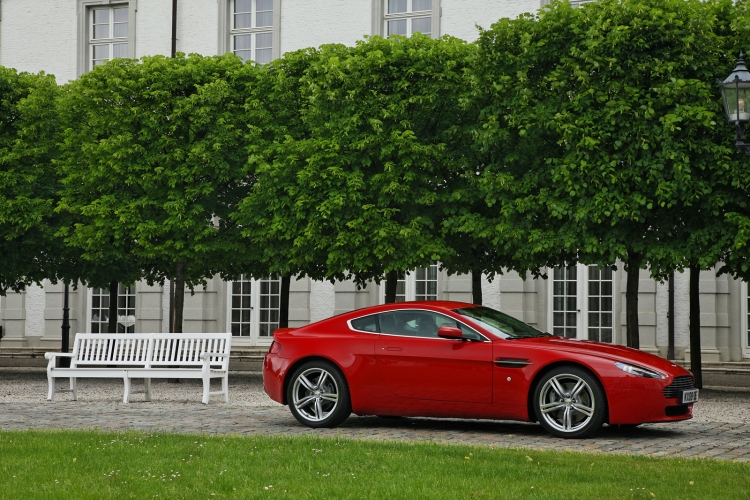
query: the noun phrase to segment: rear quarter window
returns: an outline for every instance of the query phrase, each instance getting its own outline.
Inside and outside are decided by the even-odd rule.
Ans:
[[[379,332],[378,321],[377,315],[372,315],[359,318],[355,319],[350,322],[353,329],[355,330],[367,332],[377,333]]]

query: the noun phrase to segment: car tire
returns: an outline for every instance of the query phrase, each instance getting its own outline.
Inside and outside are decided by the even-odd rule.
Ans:
[[[546,373],[537,383],[533,395],[533,405],[537,419],[544,428],[552,435],[564,438],[584,438],[591,435],[602,427],[607,415],[607,403],[605,394],[601,384],[590,372],[575,366],[560,366]]]
[[[295,369],[291,375],[287,389],[287,402],[294,417],[302,424],[312,428],[336,427],[345,421],[351,413],[351,400],[347,382],[341,371],[332,363],[322,360],[312,360],[301,365]]]

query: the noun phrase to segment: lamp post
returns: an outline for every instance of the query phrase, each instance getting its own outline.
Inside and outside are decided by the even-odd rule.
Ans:
[[[62,331],[62,339],[61,352],[65,353],[69,352],[69,333],[70,329],[69,316],[69,285],[65,282],[64,287],[63,321],[61,329]],[[59,365],[66,368],[70,366],[70,358],[66,357],[61,357],[59,360]]]
[[[738,149],[744,149],[746,154],[750,155],[750,143],[745,143],[745,125],[750,123],[750,74],[745,65],[742,52],[740,52],[736,67],[732,72],[724,81],[719,83],[720,90],[722,95],[724,108],[728,122],[735,125],[736,131],[736,139],[735,144]]]

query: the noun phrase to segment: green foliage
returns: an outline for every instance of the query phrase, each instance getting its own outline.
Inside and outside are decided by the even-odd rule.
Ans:
[[[62,232],[68,244],[80,248],[85,259],[102,266],[101,272],[89,278],[106,285],[112,277],[126,283],[142,276],[151,282],[175,277],[177,263],[184,265],[184,279],[191,287],[205,278],[232,266],[232,261],[242,249],[231,235],[236,228],[229,215],[249,187],[244,168],[248,154],[246,141],[252,136],[244,120],[244,89],[256,79],[257,68],[233,56],[207,57],[181,54],[175,59],[158,56],[134,60],[118,59],[96,69],[66,86],[59,105],[64,128],[59,166],[65,177],[60,210],[77,218],[75,224]]]
[[[277,104],[289,103],[301,118],[272,114],[281,123],[293,123],[286,134],[283,126],[275,126],[274,140],[258,160],[258,181],[251,196],[244,201],[238,219],[248,237],[269,251],[263,260],[318,278],[341,278],[352,273],[360,283],[372,278],[379,280],[388,270],[402,270],[448,258],[453,252],[441,236],[442,203],[450,187],[446,181],[460,167],[462,155],[455,150],[457,122],[462,118],[458,99],[473,47],[454,38],[435,40],[420,35],[406,39],[373,37],[351,48],[333,45],[286,56],[268,72],[275,81],[269,102]],[[273,246],[278,241],[285,241],[285,247]]]
[[[720,241],[726,231],[721,208],[737,194],[726,191],[725,183],[739,158],[731,144],[732,131],[725,124],[715,78],[731,70],[734,45],[728,29],[731,3],[727,1],[667,0],[622,1],[604,0],[575,10],[566,3],[556,3],[542,10],[537,19],[502,20],[480,36],[480,74],[489,103],[482,118],[482,142],[496,148],[500,174],[506,174],[512,201],[520,211],[527,210],[537,218],[558,220],[553,243],[587,263],[613,263],[617,258],[645,268],[648,263],[657,278],[695,258],[716,263],[721,245],[709,250],[699,242]],[[712,236],[691,240],[691,235],[705,227],[714,229]],[[494,146],[510,140],[519,147]],[[542,154],[529,155],[534,144]]]
[[[21,73],[0,66],[0,296],[10,289],[18,292],[26,285],[34,282],[38,283],[47,278],[54,281],[61,274],[71,274],[66,267],[62,242],[53,236],[59,219],[53,212],[59,186],[52,162],[55,152],[54,140],[56,128],[55,103],[59,90],[52,75]]]

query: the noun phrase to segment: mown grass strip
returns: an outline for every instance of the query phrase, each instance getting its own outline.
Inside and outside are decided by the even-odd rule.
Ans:
[[[669,499],[746,498],[750,489],[750,465],[723,461],[650,458],[612,455],[518,450],[426,443],[375,442],[307,437],[258,437],[125,433],[101,433],[94,431],[0,431],[0,499],[73,499],[132,498],[140,499],[341,498],[526,498],[555,499],[584,498]]]

